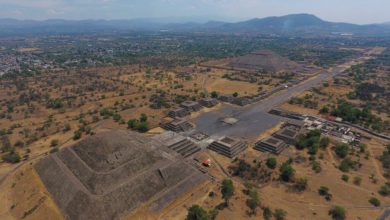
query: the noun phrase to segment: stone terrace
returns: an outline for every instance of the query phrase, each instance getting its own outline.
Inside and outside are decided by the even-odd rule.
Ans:
[[[55,154],[50,155],[36,164],[35,167],[44,184],[50,193],[66,219],[118,219],[132,211],[146,202],[155,202],[154,211],[158,211],[171,203],[174,199],[207,179],[204,175],[184,162],[183,158],[160,142],[137,133],[117,130],[98,134],[80,142]]]

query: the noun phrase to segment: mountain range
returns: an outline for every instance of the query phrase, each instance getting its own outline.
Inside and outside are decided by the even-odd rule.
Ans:
[[[361,25],[346,23],[325,21],[311,14],[294,14],[285,16],[275,17],[257,18],[240,22],[235,22],[209,21],[204,23],[192,22],[172,22],[168,19],[148,19],[116,20],[52,20],[39,21],[31,20],[0,19],[0,35],[9,35],[21,33],[27,34],[32,33],[57,33],[61,34],[68,33],[76,33],[110,31],[159,31],[163,30],[177,32],[213,32],[236,33],[263,34],[286,35],[326,35],[330,34],[353,35],[363,35],[367,36],[390,35],[390,23]]]

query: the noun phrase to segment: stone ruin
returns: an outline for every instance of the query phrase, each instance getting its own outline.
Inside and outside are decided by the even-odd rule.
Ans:
[[[148,203],[151,211],[158,212],[172,202],[179,196],[189,191],[195,186],[207,180],[207,177],[184,161],[183,157],[167,147],[165,144],[137,133],[119,130],[115,130],[98,134],[81,141],[70,147],[62,150],[43,159],[36,164],[35,168],[45,186],[65,218],[75,220],[98,219],[106,220],[117,219],[127,215],[142,205]]]
[[[238,138],[232,137],[223,137],[222,139],[212,142],[208,147],[209,149],[214,151],[222,155],[226,156],[230,158],[234,158],[235,157],[242,152],[247,148],[247,143],[246,143]]]

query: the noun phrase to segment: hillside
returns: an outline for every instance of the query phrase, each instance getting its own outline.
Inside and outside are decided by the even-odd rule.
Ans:
[[[63,20],[50,20],[40,21],[28,20],[0,19],[0,27],[3,35],[8,35],[26,33],[79,33],[105,31],[157,31],[164,30],[176,32],[177,31],[186,31],[191,32],[195,31],[210,32],[216,32],[266,34],[289,35],[301,35],[314,34],[318,35],[325,34],[340,34],[344,33],[360,35],[390,35],[390,26],[388,23],[380,24],[360,25],[345,23],[325,21],[311,14],[293,14],[279,17],[256,18],[249,20],[235,23],[231,23],[218,21],[211,21],[204,23],[185,21],[181,22],[158,21],[151,19],[115,20],[81,20],[77,21]]]

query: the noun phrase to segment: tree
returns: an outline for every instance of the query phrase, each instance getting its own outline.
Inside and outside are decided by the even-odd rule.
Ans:
[[[355,168],[356,162],[350,159],[350,158],[346,158],[342,160],[339,166],[339,169],[344,172],[350,172],[348,171],[352,168]]]
[[[52,148],[49,152],[51,154],[55,153],[59,151],[59,148],[57,147]]]
[[[10,151],[6,154],[5,153],[2,157],[2,160],[8,163],[16,163],[20,162],[21,158],[19,154],[19,153],[15,152],[17,151],[12,150]]]
[[[329,210],[329,215],[335,220],[342,220],[346,219],[346,212],[344,208],[340,206],[336,206],[334,207]]]
[[[259,201],[258,192],[254,189],[253,188],[249,190],[249,199],[247,199],[246,203],[247,205],[251,210],[252,211],[251,214],[256,214],[256,210],[259,205]]]
[[[187,220],[208,220],[208,216],[206,211],[201,207],[198,205],[194,205],[189,208],[188,213],[186,219]]]
[[[234,188],[233,181],[229,179],[224,179],[226,180],[223,180],[221,188],[222,197],[225,201],[227,206],[228,206],[230,198],[234,195]]]
[[[209,216],[210,220],[215,220],[218,214],[219,214],[218,210],[214,208],[215,209],[210,210],[209,212]]]
[[[349,145],[347,144],[337,144],[334,149],[334,151],[338,157],[343,158],[345,158],[347,156],[349,149]]]
[[[233,92],[233,97],[238,97],[239,95],[236,91],[234,94]]]
[[[323,137],[320,139],[320,143],[319,144],[321,148],[325,148],[328,147],[330,140],[328,137]]]
[[[348,182],[349,180],[349,176],[345,174],[343,174],[341,178],[344,182]]]
[[[133,129],[135,129],[137,126],[138,122],[139,121],[135,119],[131,119],[126,123],[128,124],[128,128]]]
[[[59,142],[58,139],[55,139],[51,140],[51,145],[50,143],[51,147],[55,147],[58,146]]]
[[[321,186],[318,191],[318,193],[322,196],[324,196],[328,194],[329,192],[329,188],[325,186]]]
[[[320,162],[316,161],[313,161],[312,166],[312,170],[316,172],[316,173],[320,173],[322,170],[322,168]]]
[[[276,209],[274,213],[274,216],[276,220],[284,220],[287,214],[287,212],[285,210],[281,209]]]
[[[211,94],[212,99],[213,98],[217,98],[219,96],[217,92],[216,91],[212,91]]]
[[[306,190],[308,183],[308,179],[306,178],[300,178],[296,179],[294,188],[298,190],[298,191],[302,191]]]
[[[140,122],[137,127],[137,129],[138,131],[143,133],[148,131],[149,130],[149,126],[147,122]]]
[[[369,203],[376,207],[379,207],[381,204],[380,200],[375,197],[371,197],[369,200]]]
[[[272,158],[268,158],[266,162],[267,167],[271,169],[275,169],[277,165],[277,162],[275,158],[271,157]]]
[[[329,113],[329,108],[326,106],[325,106],[321,108],[320,111],[321,114],[325,114]]]
[[[140,117],[140,122],[147,122],[148,118],[146,114],[144,113],[142,113]]]
[[[295,170],[294,169],[291,165],[289,161],[285,161],[280,168],[280,179],[283,181],[288,182],[292,180],[295,174]]]
[[[353,182],[354,184],[359,186],[361,184],[362,178],[358,176],[355,176]]]
[[[263,216],[264,220],[269,220],[271,219],[273,214],[271,209],[269,207],[265,207],[263,211]]]
[[[74,133],[73,139],[76,140],[80,139],[82,135],[82,132],[80,130],[76,130]]]
[[[387,196],[390,195],[390,187],[388,185],[384,185],[379,189],[378,193],[383,196]]]

